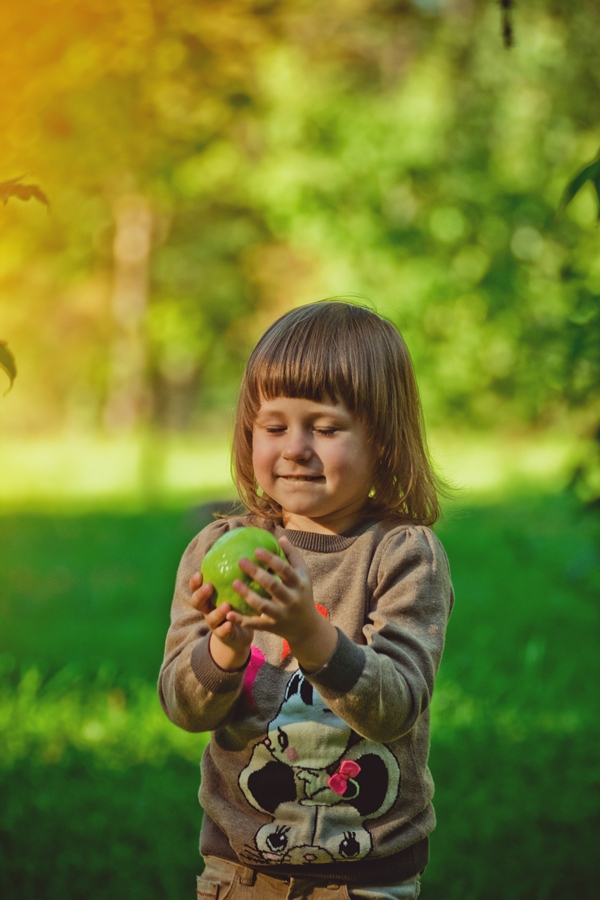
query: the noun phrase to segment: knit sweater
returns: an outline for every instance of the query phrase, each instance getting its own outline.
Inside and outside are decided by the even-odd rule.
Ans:
[[[435,825],[432,778],[427,765],[429,746],[429,708],[453,600],[448,562],[441,544],[429,528],[412,524],[367,523],[341,535],[286,530],[276,525],[244,517],[215,521],[193,539],[180,562],[158,692],[166,714],[177,725],[191,732],[211,731],[211,739],[203,756],[200,801],[204,811],[200,850],[203,856],[217,856],[276,875],[299,875],[373,884],[402,880],[423,870],[428,860],[428,836]],[[266,527],[278,537],[284,535],[300,550],[311,576],[316,607],[338,628],[338,643],[330,660],[317,672],[303,673],[282,637],[255,630],[249,662],[238,671],[224,671],[215,664],[209,651],[209,632],[203,617],[190,603],[189,579],[200,567],[207,550],[227,530],[250,524]]]

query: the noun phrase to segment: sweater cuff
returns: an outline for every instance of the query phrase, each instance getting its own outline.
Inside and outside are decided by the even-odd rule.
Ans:
[[[341,696],[349,692],[358,681],[366,665],[366,660],[363,648],[356,644],[338,628],[338,639],[335,651],[326,664],[315,672],[303,673],[308,680],[332,696]]]
[[[210,635],[205,635],[196,645],[191,653],[190,662],[191,668],[195,677],[205,690],[214,694],[224,694],[236,691],[240,688],[250,658],[241,668],[230,671],[220,668],[214,661],[210,653],[209,645]]]

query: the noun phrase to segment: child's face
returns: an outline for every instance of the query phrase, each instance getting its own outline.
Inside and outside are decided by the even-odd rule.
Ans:
[[[361,519],[361,512],[373,485],[374,453],[363,424],[358,421],[343,403],[318,402],[299,398],[281,397],[262,401],[253,428],[253,467],[257,482],[266,494],[282,506],[285,527],[299,530],[341,533],[353,527]]]

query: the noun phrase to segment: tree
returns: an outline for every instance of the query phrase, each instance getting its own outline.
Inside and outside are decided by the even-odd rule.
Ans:
[[[597,148],[600,116],[596,51],[600,12],[591,0],[569,9],[554,0],[534,0],[518,7],[515,45],[506,53],[500,39],[497,4],[452,2],[423,11],[417,3],[362,0],[356,3],[278,2],[145,2],[92,4],[69,0],[58,11],[42,0],[32,10],[9,10],[2,64],[12,88],[2,107],[11,166],[26,147],[22,167],[36,172],[61,200],[50,227],[28,234],[9,224],[25,248],[30,240],[37,269],[3,277],[5,297],[24,296],[38,324],[40,380],[55,418],[84,407],[97,422],[111,403],[111,359],[120,328],[110,310],[119,263],[114,251],[120,205],[127,196],[141,197],[151,217],[147,304],[139,332],[146,390],[155,421],[182,428],[206,405],[231,402],[242,358],[254,337],[273,316],[296,303],[346,291],[367,295],[405,331],[416,361],[429,414],[435,421],[544,427],[565,424],[593,433],[597,419],[592,393],[599,374],[597,240],[586,185],[559,220],[555,215],[564,186]],[[52,321],[42,313],[51,300],[57,315]],[[16,333],[26,327],[14,312]],[[52,14],[53,29],[41,27]]]

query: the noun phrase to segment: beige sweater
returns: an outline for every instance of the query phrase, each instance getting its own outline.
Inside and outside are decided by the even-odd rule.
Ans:
[[[200,852],[279,874],[292,874],[374,884],[402,880],[422,870],[428,861],[428,835],[434,827],[433,783],[427,764],[429,745],[429,707],[454,598],[447,559],[439,540],[424,525],[367,523],[344,535],[327,535],[287,530],[245,518],[214,521],[189,544],[179,568],[158,692],[165,712],[175,724],[187,730],[213,732],[202,761],[200,800],[204,813]],[[260,523],[278,536],[285,534],[302,553],[312,578],[315,603],[338,629],[338,644],[330,661],[316,673],[303,674],[284,641],[275,635],[255,631],[250,662],[241,671],[225,672],[214,663],[208,649],[208,631],[201,614],[190,605],[189,576],[200,568],[205,553],[226,529]]]

